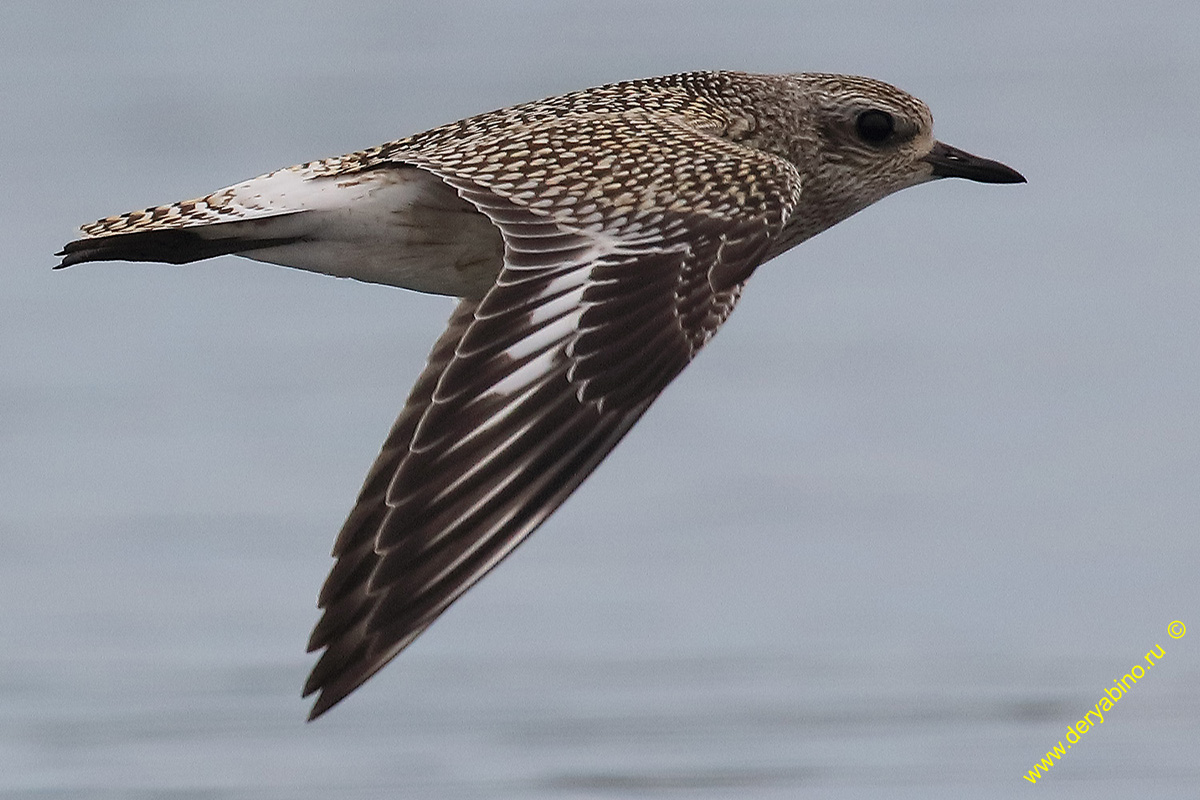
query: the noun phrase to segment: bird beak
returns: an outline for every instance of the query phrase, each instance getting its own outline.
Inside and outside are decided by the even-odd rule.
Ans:
[[[931,151],[922,159],[932,165],[932,174],[934,178],[951,177],[960,177],[980,182],[991,183],[1022,183],[1027,181],[1022,175],[1011,168],[998,162],[978,157],[940,142],[935,141]]]

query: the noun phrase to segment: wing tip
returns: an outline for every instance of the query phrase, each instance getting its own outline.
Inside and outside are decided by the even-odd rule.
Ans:
[[[313,722],[324,714],[340,701],[345,695],[336,698],[324,691],[321,691],[309,712],[305,721],[309,723]],[[309,697],[313,692],[306,692],[302,697]]]
[[[301,697],[307,698],[314,694],[318,695],[315,700],[305,722],[311,722],[324,714],[346,696],[349,692],[344,692],[339,695],[331,691],[331,687],[328,683],[323,685],[321,681],[317,680],[317,671],[315,668],[310,674],[302,690]]]
[[[355,663],[344,665],[341,669],[323,670],[320,659],[309,676],[300,695],[305,698],[317,693],[316,699],[310,711],[306,721],[311,722],[324,714],[356,690],[388,662],[390,658],[375,663],[360,660]]]

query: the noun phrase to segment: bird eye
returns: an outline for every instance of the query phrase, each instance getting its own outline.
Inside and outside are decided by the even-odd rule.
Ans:
[[[873,144],[879,144],[887,140],[894,133],[895,125],[892,115],[886,112],[878,110],[868,110],[859,114],[855,122],[855,127],[859,136],[863,141]]]

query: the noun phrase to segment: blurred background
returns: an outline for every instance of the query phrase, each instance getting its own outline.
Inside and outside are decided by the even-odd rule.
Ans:
[[[1192,2],[642,2],[9,3],[0,33],[0,649],[0,798],[283,798],[1008,797],[1028,785],[1023,776],[1145,651],[1161,644],[1166,657],[1037,783],[1043,798],[1193,797],[1200,774],[1200,288],[1196,137],[1200,127],[1200,6]],[[313,659],[303,653],[334,535],[450,308],[450,301],[227,258],[192,265],[94,264],[52,273],[53,255],[87,220],[197,195],[281,166],[355,150],[485,110],[616,80],[702,68],[862,73],[893,82],[930,103],[941,140],[1022,170],[1027,187],[942,181],[893,196],[760,269],[726,328],[562,510],[390,666],[315,725],[298,693]],[[1165,633],[1175,619],[1194,625],[1182,640]]]

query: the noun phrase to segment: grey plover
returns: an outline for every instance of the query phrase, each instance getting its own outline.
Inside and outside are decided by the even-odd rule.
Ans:
[[[227,254],[338,276],[461,298],[386,441],[334,545],[335,564],[319,596],[323,615],[311,635],[309,651],[324,649],[303,691],[318,694],[309,719],[321,715],[396,656],[459,596],[504,558],[574,491],[727,318],[756,267],[896,190],[950,175],[993,184],[1023,182],[1011,168],[942,144],[931,137],[932,117],[925,103],[877,79],[830,74],[757,75],[733,72],[696,72],[613,84],[486,113],[360,152],[284,168],[195,199],[109,217],[81,227],[84,237],[65,245],[60,266],[103,260],[186,262]]]

